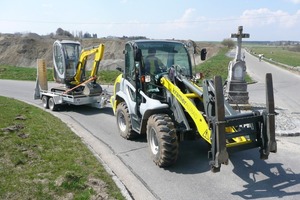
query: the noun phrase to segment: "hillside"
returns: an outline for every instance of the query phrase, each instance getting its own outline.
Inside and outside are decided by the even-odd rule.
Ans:
[[[25,34],[0,34],[0,65],[6,65],[22,67],[36,67],[36,59],[45,59],[46,61],[47,67],[52,67],[53,63],[52,58],[52,46],[55,40],[63,38],[55,38],[48,36],[41,36],[37,34],[33,33]],[[100,69],[115,69],[117,65],[123,67],[124,60],[123,51],[125,44],[128,40],[120,39],[108,39],[88,38],[79,40],[83,48],[100,45],[98,44],[103,43],[105,46],[104,58],[100,65]],[[219,45],[211,43],[205,43],[201,42],[196,44],[201,48],[207,48],[208,54],[208,58],[212,56],[219,50]],[[195,59],[197,64],[201,63],[200,59]]]

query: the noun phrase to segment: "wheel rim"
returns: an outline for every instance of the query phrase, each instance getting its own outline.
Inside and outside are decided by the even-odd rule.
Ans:
[[[150,147],[153,154],[155,155],[157,154],[159,150],[158,141],[156,136],[156,132],[152,127],[149,133],[150,135]]]
[[[44,108],[47,108],[48,106],[48,100],[46,96],[43,96],[42,101]]]
[[[53,98],[49,98],[49,100],[48,104],[50,109],[52,110],[54,107],[54,102]]]
[[[124,132],[126,131],[126,123],[124,114],[121,112],[120,112],[118,116],[118,125],[121,131]]]

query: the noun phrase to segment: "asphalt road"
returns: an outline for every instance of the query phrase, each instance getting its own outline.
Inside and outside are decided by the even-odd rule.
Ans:
[[[116,125],[116,121],[109,104],[106,108],[96,109],[86,106],[68,107],[58,112],[52,113],[60,118],[72,128],[82,139],[103,164],[112,172],[114,178],[121,187],[125,185],[127,190],[134,199],[171,199],[175,200],[188,199],[210,199],[269,199],[273,198],[290,199],[300,199],[300,137],[277,137],[278,152],[270,155],[268,160],[260,160],[257,149],[232,154],[227,166],[223,165],[220,173],[212,173],[208,164],[207,151],[207,145],[200,141],[186,141],[180,144],[180,150],[178,159],[175,165],[167,169],[158,168],[151,160],[147,143],[144,137],[134,141],[128,141],[120,137]],[[40,100],[33,100],[35,82],[0,80],[0,95],[12,97],[43,108]],[[290,78],[283,78],[283,74],[293,77],[295,76],[289,73],[275,71],[274,79],[275,101],[277,107],[290,113],[300,109],[299,105],[293,104],[286,98],[288,90],[281,89],[300,83]],[[246,54],[247,67],[252,74],[257,75],[257,84],[249,85],[248,89],[251,102],[264,106],[264,79],[260,79],[258,75],[264,76],[264,72],[272,72],[274,67],[257,73],[254,67],[265,68],[268,64],[257,60]],[[297,93],[292,91],[298,97]]]
[[[245,52],[246,57],[247,71],[256,83],[248,85],[249,97],[249,101],[251,105],[258,106],[265,106],[265,73],[272,73],[273,80],[274,94],[276,112],[279,113],[276,117],[276,131],[277,135],[300,135],[300,95],[299,91],[300,85],[300,77],[299,72],[295,72],[284,69],[273,65],[267,62],[263,61],[259,61],[258,58],[251,56],[249,53]]]

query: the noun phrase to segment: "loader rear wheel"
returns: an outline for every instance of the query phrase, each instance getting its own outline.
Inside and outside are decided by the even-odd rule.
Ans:
[[[153,161],[160,167],[166,167],[171,165],[175,163],[177,159],[178,153],[178,142],[175,128],[172,119],[166,114],[156,114],[149,117],[147,125],[147,139]]]
[[[50,110],[52,111],[56,111],[58,107],[59,106],[55,104],[53,97],[50,97],[48,100],[48,105]]]
[[[47,109],[49,108],[48,100],[49,98],[48,97],[44,95],[42,98],[42,103],[44,108]]]
[[[118,128],[121,136],[126,139],[132,139],[136,137],[137,135],[137,133],[132,130],[132,126],[130,117],[128,108],[125,102],[120,102],[122,103],[118,104],[116,111],[116,116]]]

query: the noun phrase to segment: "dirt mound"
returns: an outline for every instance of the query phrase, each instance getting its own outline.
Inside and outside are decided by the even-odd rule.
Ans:
[[[43,57],[47,60],[52,59],[51,55],[52,51],[51,46],[51,42],[54,40],[48,39],[44,39],[36,34],[18,35],[6,34],[0,36],[0,64],[4,65],[8,65],[26,67],[36,67],[36,59]]]
[[[0,34],[0,65],[6,65],[22,67],[36,67],[36,59],[45,59],[48,68],[53,66],[52,55],[52,46],[55,40],[64,38],[55,38],[48,36],[40,36],[34,33],[22,34]],[[83,48],[87,48],[93,46],[97,46],[102,42],[105,46],[104,58],[100,64],[100,69],[116,69],[117,66],[124,67],[124,59],[123,50],[127,41],[122,39],[106,39],[91,38],[87,39],[83,39],[79,40]],[[219,49],[218,45],[210,43],[205,43],[201,42],[196,44],[201,48],[207,48],[208,53],[208,57],[213,56]],[[201,62],[198,56],[195,60],[198,65]]]
[[[8,65],[22,67],[36,67],[36,59],[45,59],[48,67],[52,67],[53,63],[52,58],[52,46],[55,40],[59,38],[52,38],[48,36],[40,36],[36,34],[31,33],[23,35],[17,34],[4,34],[0,35],[0,65]],[[88,39],[84,39],[79,41],[84,49],[93,46],[97,46],[102,42],[105,46],[104,60],[100,63],[100,68],[110,69],[116,67],[116,65],[122,65],[123,61],[123,54],[122,52],[126,41],[124,40]]]

